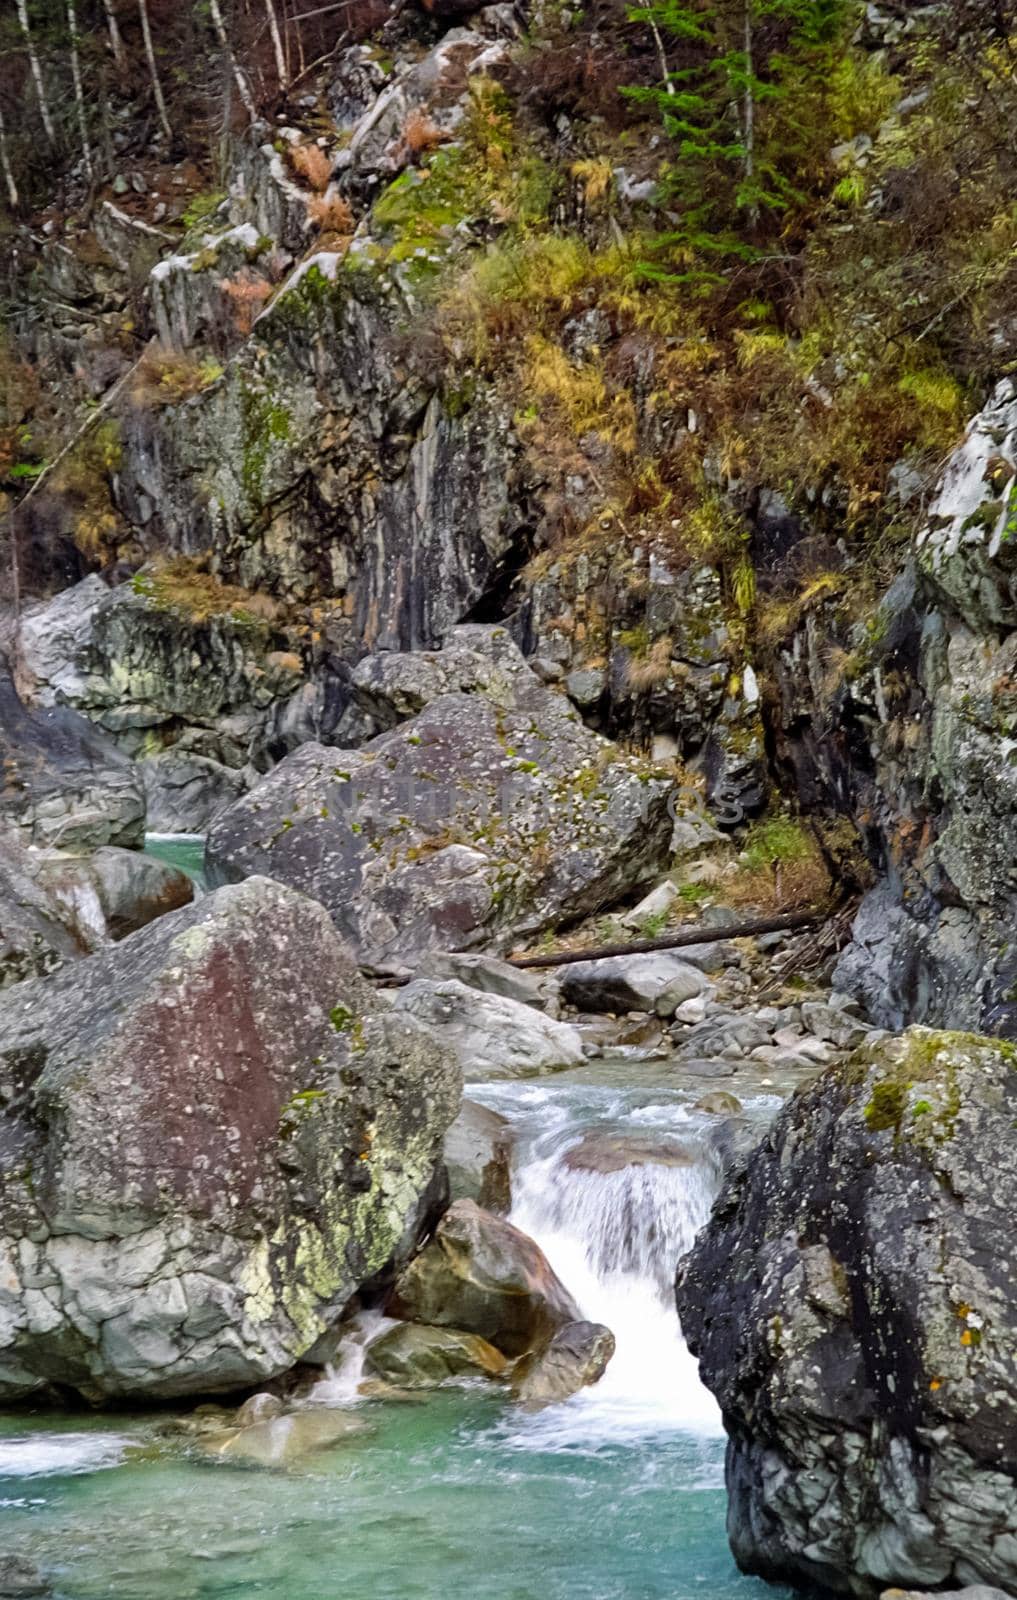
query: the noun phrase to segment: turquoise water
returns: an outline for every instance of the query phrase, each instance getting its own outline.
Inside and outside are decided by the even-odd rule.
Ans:
[[[168,835],[148,834],[145,841],[145,853],[180,869],[193,879],[199,887],[204,887],[204,838],[191,835]]]
[[[529,1427],[494,1395],[446,1391],[418,1404],[374,1402],[361,1407],[372,1430],[283,1472],[201,1461],[198,1451],[154,1443],[150,1421],[6,1417],[0,1426],[0,1550],[28,1554],[49,1573],[62,1600],[215,1600],[252,1596],[275,1600],[319,1600],[339,1595],[355,1600],[539,1600],[747,1600],[776,1592],[736,1573],[725,1543],[721,1440],[678,1436],[592,1449],[555,1445],[544,1426]],[[62,1449],[65,1470],[28,1477],[11,1469],[20,1455],[23,1466],[54,1464]],[[104,1442],[114,1466],[95,1463]],[[87,1470],[67,1472],[75,1457]]]

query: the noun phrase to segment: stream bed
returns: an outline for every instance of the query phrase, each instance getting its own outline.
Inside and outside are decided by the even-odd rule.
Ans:
[[[783,1593],[737,1573],[726,1544],[722,1424],[681,1338],[670,1287],[675,1263],[706,1216],[719,1179],[715,1159],[697,1142],[697,1118],[684,1096],[655,1077],[652,1085],[630,1068],[605,1085],[603,1068],[560,1078],[471,1086],[468,1093],[515,1124],[512,1219],[538,1240],[586,1315],[612,1327],[618,1350],[599,1386],[538,1413],[525,1413],[494,1388],[465,1385],[403,1400],[362,1400],[345,1370],[323,1383],[335,1402],[356,1406],[366,1430],[276,1471],[210,1460],[195,1441],[165,1432],[167,1414],[71,1413],[19,1410],[0,1416],[0,1553],[26,1555],[45,1571],[59,1600],[242,1600],[255,1596],[276,1600],[515,1600],[751,1600]],[[676,1145],[680,1157],[604,1170],[576,1163],[575,1151],[592,1135]]]

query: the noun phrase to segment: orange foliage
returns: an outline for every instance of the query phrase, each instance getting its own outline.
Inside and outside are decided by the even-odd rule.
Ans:
[[[354,231],[355,221],[349,202],[337,192],[333,191],[324,195],[317,195],[310,200],[308,206],[308,214],[312,223],[322,231],[348,235]]]
[[[292,170],[319,193],[327,188],[331,178],[332,162],[327,153],[318,145],[310,143],[290,146],[287,153]]]

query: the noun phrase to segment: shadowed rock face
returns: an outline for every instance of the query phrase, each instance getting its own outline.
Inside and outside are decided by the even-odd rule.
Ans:
[[[461,1093],[458,1065],[413,1019],[374,1013],[374,998],[321,908],[277,884],[257,879],[221,891],[44,981],[18,985],[0,1008],[0,1260],[0,1396],[10,1399],[56,1382],[91,1397],[168,1396],[251,1384],[287,1369],[312,1346],[359,1285],[409,1248]]]
[[[73,848],[108,844],[141,845],[145,819],[144,789],[138,768],[87,720],[64,706],[35,711],[22,705],[4,668],[0,662],[0,813],[21,828],[33,843]]]
[[[544,688],[524,663],[503,629],[469,629],[479,653],[491,653],[504,667],[496,699],[485,693],[441,693],[413,718],[353,752],[309,744],[294,752],[249,794],[213,821],[205,861],[213,880],[221,882],[258,870],[318,897],[365,962],[380,966],[413,963],[427,949],[506,948],[517,939],[596,909],[643,880],[666,856],[672,783],[658,779],[586,728],[565,698]]]
[[[977,1037],[913,1029],[899,1039],[865,1047],[791,1100],[764,1144],[734,1173],[703,1233],[679,1270],[678,1301],[684,1331],[722,1408],[728,1432],[729,1536],[742,1569],[773,1579],[871,1595],[890,1583],[914,1587],[988,1581],[1011,1593],[1017,1586],[1017,1258],[1012,1221],[1017,1209],[1017,1067],[1013,1047]]]
[[[28,978],[40,976],[83,953],[83,946],[77,937],[65,909],[37,878],[31,857],[17,831],[0,822],[0,989]]]

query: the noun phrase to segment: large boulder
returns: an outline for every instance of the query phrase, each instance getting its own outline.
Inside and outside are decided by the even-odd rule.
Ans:
[[[426,950],[486,947],[495,951],[616,899],[660,866],[668,845],[673,786],[584,727],[566,699],[542,686],[501,628],[470,628],[471,647],[500,666],[499,689],[439,695],[414,717],[356,750],[337,751],[312,742],[299,748],[211,825],[205,862],[214,882],[263,871],[311,894],[324,904],[365,963],[381,966],[415,965]]]
[[[38,882],[48,889],[86,939],[89,949],[108,938],[121,939],[164,914],[192,902],[194,888],[192,880],[176,867],[139,851],[105,845],[89,855],[71,855],[55,851],[41,852],[33,863]]]
[[[19,826],[33,843],[68,848],[93,848],[103,844],[140,845],[145,827],[144,788],[138,768],[105,735],[65,705],[36,710],[22,704],[9,677],[0,664],[0,814]]]
[[[672,1014],[679,1004],[700,994],[708,987],[707,979],[697,967],[684,961],[679,953],[661,951],[578,962],[562,967],[560,971],[563,997],[577,1009],[594,1012],[651,1011],[666,996],[665,1014]]]
[[[399,1318],[428,1325],[456,1328],[479,1334],[509,1357],[544,1348],[562,1326],[582,1320],[579,1309],[535,1242],[507,1221],[481,1209],[472,1200],[456,1200],[443,1217],[432,1239],[398,1278],[391,1309]]]
[[[983,1582],[1017,1590],[1017,1259],[1010,1245],[1017,1206],[1017,1060],[1012,1046],[973,1036],[913,1028],[900,1038],[862,1047],[846,1066],[832,1068],[792,1100],[747,1164],[738,1162],[711,1220],[679,1271],[678,1301],[684,1332],[723,1411],[728,1434],[729,1537],[741,1568],[773,1580],[872,1596],[888,1584],[919,1588]]]
[[[0,1010],[0,1163],[0,1397],[10,1400],[58,1383],[94,1399],[171,1396],[249,1386],[284,1371],[313,1347],[359,1285],[412,1248],[460,1093],[459,1065],[411,1018],[380,1011],[322,908],[278,884],[254,879],[219,891],[53,976],[16,986]]]
[[[466,1082],[540,1075],[584,1064],[586,1056],[578,1029],[540,1014],[530,1006],[496,994],[483,993],[454,980],[439,982],[420,979],[399,990],[395,1009],[420,1021],[458,1053]]]

